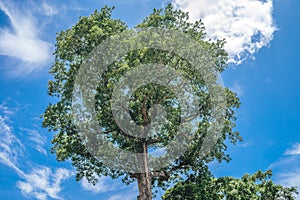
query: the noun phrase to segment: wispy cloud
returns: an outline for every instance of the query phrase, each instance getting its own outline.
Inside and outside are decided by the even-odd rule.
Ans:
[[[276,175],[275,173],[276,182],[278,182],[280,184],[285,186],[286,187],[297,187],[299,192],[300,188],[300,166],[289,167],[289,166],[291,163],[282,162],[288,165],[284,166],[277,166],[277,170],[279,171]],[[296,200],[300,200],[300,194],[296,195]],[[298,159],[297,160],[298,163],[300,160]]]
[[[15,75],[27,74],[31,73],[43,67],[50,61],[51,55],[51,44],[39,38],[39,24],[36,24],[37,20],[27,9],[23,9],[15,5],[12,1],[4,0],[0,0],[0,8],[6,15],[10,21],[10,25],[0,29],[0,54],[11,58],[15,58],[21,62],[16,69],[10,69]],[[52,14],[56,11],[51,9],[48,4],[44,4],[45,13]]]
[[[134,187],[130,189],[126,192],[120,193],[122,194],[117,194],[110,196],[111,197],[107,200],[125,200],[123,199],[130,200],[135,200],[137,198],[138,192],[137,187]]]
[[[138,194],[137,186],[136,184],[132,184],[129,186],[124,186],[120,178],[118,179],[113,180],[109,177],[104,177],[106,176],[98,177],[97,175],[93,175],[98,178],[98,182],[94,185],[88,182],[88,181],[85,177],[81,182],[81,186],[83,190],[89,191],[95,194],[97,194],[101,193],[109,196],[108,200],[124,200],[122,199],[131,200],[135,200]]]
[[[287,187],[297,187],[299,191],[300,189],[300,152],[298,152],[299,148],[299,143],[296,143],[290,148],[286,150],[283,157],[282,157],[276,162],[270,165],[269,168],[273,170],[274,172],[275,181],[278,183]],[[300,200],[300,195],[299,193],[296,197],[297,200]]]
[[[273,35],[276,29],[272,18],[273,4],[272,0],[224,0],[173,0],[173,3],[178,7],[190,13],[190,17],[192,21],[202,19],[206,28],[208,38],[215,40],[225,38],[227,42],[225,48],[228,52],[230,57],[229,60],[230,63],[239,64],[248,57],[253,57],[256,52],[263,47],[268,45],[273,38]]]
[[[249,140],[251,141],[244,141],[237,143],[237,145],[235,146],[239,147],[246,148],[253,145],[253,141]]]
[[[1,104],[0,105],[0,110],[6,115],[12,115],[14,112],[10,109],[3,103]]]
[[[41,168],[34,168],[31,173],[23,175],[20,176],[24,179],[26,180],[22,181],[17,181],[17,186],[25,196],[30,196],[34,197],[39,200],[46,200],[48,196],[54,199],[63,199],[63,198],[59,196],[59,192],[62,190],[61,185],[62,181],[71,177],[73,174],[71,171],[64,168],[57,168],[55,172],[52,172],[50,168],[43,166],[39,167]]]
[[[233,87],[231,87],[231,90],[234,92],[240,97],[244,94],[244,90],[241,85],[237,82],[236,81],[233,85]]]
[[[285,151],[285,155],[300,155],[300,143],[297,143],[293,145],[293,147]]]
[[[280,183],[286,186],[290,187],[297,186],[299,187],[300,185],[300,169],[298,169],[296,170],[291,172],[283,173],[279,174],[278,176],[280,179]]]
[[[21,128],[22,131],[25,131],[30,142],[30,146],[31,146],[36,150],[41,153],[45,155],[47,155],[47,152],[45,148],[44,147],[46,143],[47,139],[46,136],[40,134],[38,130],[25,128]]]
[[[21,191],[23,195],[33,197],[39,200],[46,200],[48,196],[54,199],[64,199],[58,195],[62,189],[61,185],[62,181],[69,178],[75,174],[72,171],[64,168],[58,168],[53,172],[50,167],[38,165],[34,163],[30,163],[30,165],[34,165],[37,167],[30,167],[26,166],[26,170],[23,170],[19,165],[21,159],[22,161],[26,160],[22,152],[26,149],[18,138],[13,132],[13,128],[9,124],[9,115],[4,113],[11,113],[7,107],[2,105],[0,108],[5,108],[0,110],[0,164],[4,164],[13,170],[17,173],[20,179],[21,180],[17,182],[17,186]],[[41,144],[40,140],[36,140],[37,143]],[[31,133],[36,136],[36,131]]]
[[[50,5],[50,4],[44,1],[41,6],[41,14],[48,16],[50,16],[58,14],[58,10],[57,9],[54,5]]]
[[[94,186],[93,184],[88,182],[88,180],[84,178],[81,182],[81,185],[84,190],[90,191],[94,193],[101,193],[111,191],[116,189],[115,185],[112,184],[107,181],[112,180],[110,179],[107,177],[100,177],[99,176],[98,181]]]
[[[12,127],[11,127],[6,123],[7,119],[6,115],[5,117],[0,115],[0,162],[9,166],[12,167],[12,163],[18,162],[17,161],[18,157],[21,156],[24,148],[22,144],[18,138],[12,133]]]

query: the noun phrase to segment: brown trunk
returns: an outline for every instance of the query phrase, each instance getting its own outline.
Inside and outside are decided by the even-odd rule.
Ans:
[[[144,142],[140,144],[140,148],[141,152],[138,156],[138,161],[139,167],[142,173],[138,174],[138,184],[139,194],[137,198],[137,200],[152,200],[151,180],[151,177],[148,164],[148,149],[146,142]]]

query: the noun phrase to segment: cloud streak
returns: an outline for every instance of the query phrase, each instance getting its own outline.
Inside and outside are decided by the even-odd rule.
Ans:
[[[276,182],[287,187],[297,187],[299,191],[300,187],[300,150],[300,144],[296,143],[290,148],[286,150],[283,157],[281,158],[276,162],[270,165],[269,168],[273,170],[275,173],[274,172]],[[300,200],[300,194],[296,195],[296,200]]]
[[[287,187],[297,187],[297,188],[299,192],[300,186],[300,166],[287,167],[282,165],[278,165],[277,167],[280,172],[279,171],[276,175],[276,180],[278,183]],[[294,164],[284,161],[282,162],[288,165],[287,166],[291,165],[295,165]],[[296,200],[300,200],[300,194],[299,194],[297,195],[296,196]],[[292,159],[295,161],[299,163],[300,159]]]
[[[111,191],[117,189],[114,186],[114,185],[108,183],[108,182],[110,179],[106,177],[100,177],[99,176],[98,181],[94,186],[91,182],[90,184],[86,178],[85,178],[81,181],[81,185],[84,190],[90,191],[94,193],[101,193]]]
[[[138,192],[137,187],[132,187],[130,190],[128,187],[128,191],[125,192],[121,194],[115,194],[111,196],[110,197],[108,200],[124,200],[122,199],[131,200],[135,200],[138,194]]]
[[[45,2],[43,2],[41,6],[41,14],[48,16],[52,16],[58,14],[58,10],[53,6],[52,6],[49,4]]]
[[[21,131],[25,131],[26,135],[27,138],[30,143],[29,145],[39,152],[45,155],[47,155],[47,152],[45,148],[44,147],[46,143],[47,139],[46,136],[40,134],[39,131],[32,129],[25,128],[21,128]]]
[[[15,168],[13,163],[17,162],[19,156],[21,156],[24,148],[22,144],[18,138],[14,135],[12,133],[12,129],[7,123],[7,117],[5,116],[0,115],[0,163],[2,163],[6,165],[15,169]]]
[[[8,109],[5,105],[0,105],[0,164],[4,164],[13,170],[17,173],[21,180],[17,182],[17,186],[21,191],[24,196],[33,197],[39,200],[46,200],[48,196],[54,199],[64,199],[58,195],[62,189],[61,185],[62,181],[69,178],[74,175],[74,172],[64,168],[58,168],[53,172],[50,167],[45,166],[41,166],[31,167],[31,170],[22,170],[19,165],[19,161],[22,159],[24,162],[25,158],[22,152],[26,149],[21,142],[13,132],[13,128],[9,124],[9,117],[13,112]],[[30,165],[37,165],[33,163],[30,163]],[[36,140],[39,144],[40,140]],[[25,168],[28,169],[28,166]]]
[[[23,74],[28,74],[32,72],[42,68],[50,61],[51,55],[51,44],[39,38],[39,31],[36,18],[33,17],[32,14],[27,11],[23,10],[16,6],[10,1],[0,0],[0,8],[5,14],[8,18],[10,22],[10,26],[5,27],[0,29],[0,54],[8,57],[15,58],[21,61],[22,65],[13,70],[14,73],[18,75]],[[49,15],[54,13],[56,11],[51,9],[51,7],[47,4],[43,4],[45,9]]]
[[[26,196],[30,196],[34,197],[39,200],[46,200],[48,196],[54,199],[60,199],[58,200],[64,199],[58,195],[61,190],[62,190],[61,185],[62,181],[71,177],[73,174],[72,172],[64,168],[57,168],[55,172],[53,172],[50,168],[43,166],[42,166],[38,168],[34,168],[31,173],[27,174],[20,174],[20,176],[24,179],[26,180],[22,181],[18,181],[17,183],[17,187],[21,190],[22,194]]]
[[[293,145],[293,147],[285,151],[285,155],[300,155],[300,143],[297,143]]]
[[[189,12],[191,21],[202,19],[206,28],[207,36],[208,38],[213,40],[226,38],[225,48],[229,54],[229,63],[239,64],[249,57],[254,58],[254,54],[263,47],[268,46],[273,37],[273,35],[276,30],[272,17],[273,5],[272,0],[266,0],[264,1],[258,0],[182,0],[173,0],[175,6],[185,11]]]

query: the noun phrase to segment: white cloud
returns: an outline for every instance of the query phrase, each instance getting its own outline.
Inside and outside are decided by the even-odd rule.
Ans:
[[[81,187],[85,190],[90,191],[94,193],[100,193],[112,191],[117,190],[115,189],[120,189],[122,186],[119,185],[120,181],[120,179],[116,179],[116,180],[104,176],[100,177],[96,175],[94,175],[98,178],[98,182],[94,186],[91,182],[90,184],[86,178],[83,178],[81,182]]]
[[[175,6],[190,13],[190,19],[193,21],[202,19],[206,28],[208,38],[215,40],[216,39],[221,39],[225,38],[227,42],[225,48],[229,54],[229,63],[240,64],[245,59],[250,56],[251,57],[261,48],[268,45],[273,38],[273,35],[276,29],[272,18],[273,4],[272,0],[267,0],[263,1],[259,0],[173,0]]]
[[[19,164],[20,160],[24,161],[27,158],[24,158],[23,152],[25,148],[21,142],[13,133],[13,129],[8,123],[10,117],[4,113],[10,113],[8,108],[2,109],[0,106],[0,111],[2,111],[0,114],[0,164],[4,164],[16,172],[21,180],[17,182],[17,186],[25,196],[29,196],[39,200],[46,200],[48,196],[54,199],[64,199],[58,195],[62,189],[61,185],[62,181],[69,178],[75,174],[71,171],[64,168],[57,168],[54,173],[49,167],[43,166],[32,167],[28,170],[28,166],[26,166],[26,170],[20,169]],[[2,110],[6,111],[7,112],[3,112]],[[30,171],[29,174],[27,171]]]
[[[3,102],[1,105],[0,103],[0,110],[6,115],[12,115],[14,112],[7,107]]]
[[[94,193],[101,193],[111,191],[115,189],[115,186],[112,184],[108,183],[109,180],[111,180],[107,177],[99,177],[97,182],[96,185],[93,185],[91,182],[90,184],[86,178],[85,178],[81,181],[81,185],[84,190],[90,191]]]
[[[244,93],[244,89],[242,87],[239,83],[235,82],[232,88],[230,89],[237,94],[237,96],[241,97]]]
[[[292,167],[285,167],[281,166],[282,168],[281,167],[282,172],[280,172],[277,174],[276,175],[276,182],[277,182],[282,185],[286,187],[297,187],[297,188],[299,192],[300,186],[300,166],[291,168]],[[299,200],[300,200],[300,194],[298,194],[297,196],[296,194],[296,199]]]
[[[235,146],[239,147],[246,148],[253,145],[253,141],[249,140],[251,141],[244,141],[237,143],[237,145]]]
[[[280,184],[286,187],[297,187],[299,192],[300,190],[300,155],[299,151],[300,147],[299,143],[296,143],[296,144],[292,146],[293,147],[285,151],[285,156],[281,157],[278,161],[270,165],[269,168],[273,170],[275,181]],[[300,194],[296,195],[296,200],[300,200]]]
[[[121,178],[113,180],[109,177],[104,177],[106,176],[99,177],[96,175],[94,175],[98,178],[98,182],[94,185],[88,182],[86,178],[84,178],[81,182],[81,186],[84,190],[89,191],[96,194],[99,193],[105,193],[109,196],[108,200],[124,200],[122,199],[130,200],[134,200],[137,198],[138,192],[138,188],[136,184],[133,184],[129,186],[125,186],[120,184],[121,182]],[[117,192],[121,190],[124,189],[124,192]],[[110,193],[114,193],[111,196]]]
[[[280,183],[283,185],[290,187],[296,186],[300,186],[300,169],[299,169],[296,171],[285,173],[279,174],[280,180],[281,178]]]
[[[47,140],[46,136],[42,135],[36,130],[29,129],[25,128],[21,128],[21,130],[26,132],[29,135],[25,136],[28,138],[31,143],[30,145],[39,152],[45,155],[47,155],[47,152],[43,145],[45,145]]]
[[[0,29],[0,54],[6,56],[10,57],[15,58],[22,62],[22,68],[19,64],[16,70],[14,68],[13,72],[18,75],[30,73],[43,67],[50,61],[51,53],[51,46],[49,42],[44,41],[39,38],[39,29],[36,20],[28,10],[22,9],[13,5],[11,1],[6,1],[0,0],[0,8],[7,16],[9,18],[11,27],[5,27]],[[49,9],[48,7],[48,12],[50,12]]]
[[[24,148],[22,144],[18,138],[12,133],[12,127],[9,126],[6,121],[8,120],[6,116],[4,116],[0,115],[0,163],[3,163],[9,166],[12,166],[12,163],[17,162],[18,157],[21,156]]]
[[[19,181],[17,182],[17,186],[22,192],[25,196],[30,196],[34,197],[39,200],[46,200],[48,196],[54,199],[64,199],[58,195],[61,190],[62,190],[61,185],[62,181],[69,178],[73,176],[73,172],[70,171],[64,168],[57,168],[55,172],[52,172],[50,168],[43,166],[42,166],[38,168],[34,168],[31,173],[24,175],[24,181]]]
[[[296,143],[296,145],[295,143],[291,149],[286,150],[285,155],[300,155],[300,143]]]
[[[121,194],[117,194],[110,196],[111,197],[107,200],[125,200],[123,199],[130,200],[136,200],[136,199],[138,195],[137,185],[136,187],[132,187],[128,192],[125,192]]]
[[[137,196],[136,194],[121,194],[117,195],[114,195],[109,198],[109,200],[125,200],[123,199],[130,200],[135,200]]]
[[[46,2],[43,2],[41,6],[41,14],[48,16],[50,16],[58,14],[58,11],[55,6],[51,5]]]

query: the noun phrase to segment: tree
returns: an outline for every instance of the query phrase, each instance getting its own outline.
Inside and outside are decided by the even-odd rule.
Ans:
[[[225,152],[227,148],[225,139],[235,143],[241,139],[238,132],[233,131],[235,124],[234,110],[239,107],[239,100],[234,93],[227,88],[221,88],[224,94],[225,106],[222,110],[218,110],[213,107],[213,98],[209,91],[209,87],[201,75],[189,61],[164,49],[146,48],[136,49],[128,52],[109,64],[108,68],[101,74],[93,99],[97,122],[99,126],[98,134],[93,135],[93,142],[97,143],[98,138],[105,138],[112,144],[105,149],[93,148],[96,152],[92,153],[85,143],[81,132],[76,124],[81,120],[74,115],[74,89],[78,75],[86,59],[91,61],[90,53],[100,44],[117,35],[129,30],[125,23],[120,20],[112,19],[111,15],[113,8],[103,7],[100,12],[96,10],[91,16],[81,18],[73,27],[59,33],[56,39],[55,61],[49,72],[54,78],[48,82],[48,95],[58,98],[58,102],[48,105],[43,115],[43,126],[56,133],[52,141],[53,145],[51,151],[55,153],[58,161],[64,161],[70,159],[77,172],[76,179],[81,180],[84,176],[89,182],[96,183],[98,176],[122,177],[125,185],[137,180],[139,189],[138,199],[152,199],[152,189],[156,187],[168,188],[170,182],[175,183],[199,171],[206,171],[207,164],[213,160],[224,161],[229,161],[230,157]],[[154,120],[153,116],[155,112],[153,105],[161,105],[165,108],[167,122],[160,131],[154,130],[154,134],[141,137],[125,132],[115,120],[114,112],[111,99],[117,83],[126,72],[132,70],[141,65],[153,63],[169,66],[179,72],[192,83],[192,90],[197,96],[197,115],[183,120],[182,115],[183,104],[181,105],[176,94],[164,86],[152,83],[146,84],[136,89],[130,97],[128,104],[128,110],[131,118],[137,126],[145,128]],[[194,23],[188,22],[188,14],[179,10],[176,10],[169,4],[164,10],[157,9],[130,32],[134,35],[147,34],[146,28],[156,27],[160,30],[172,30],[186,35],[194,40],[195,44],[190,44],[184,48],[191,51],[200,46],[210,56],[195,58],[201,61],[198,65],[205,65],[212,62],[212,70],[221,73],[226,67],[227,54],[223,48],[224,40],[213,42],[205,40],[205,31],[201,20]],[[150,151],[167,146],[175,137],[180,145],[169,147],[166,152],[181,151],[181,145],[186,149],[183,153],[167,165],[157,169],[150,168],[150,164],[158,162],[156,158],[150,155]],[[111,166],[97,155],[109,154],[110,158],[114,157],[111,153],[114,147],[136,153],[136,158],[118,157],[115,162],[122,160],[122,164],[136,164],[140,170],[130,170]],[[198,120],[195,130],[190,127],[185,127],[194,132],[192,143],[188,143],[185,137],[190,138],[190,133],[181,134],[182,140],[176,136],[181,122],[186,120],[190,122],[196,119]],[[223,121],[219,127],[213,127],[214,122],[219,120],[214,117],[213,113],[220,113]],[[209,137],[213,140],[207,151],[202,148]],[[106,46],[108,50],[117,50]],[[217,132],[212,137],[210,132]]]
[[[250,199],[257,200],[290,200],[295,199],[294,196],[297,192],[296,187],[286,188],[280,185],[274,184],[271,179],[272,173],[270,170],[265,172],[259,171],[252,175],[246,174],[240,179],[231,177],[226,177],[214,178],[210,173],[204,172],[206,173],[200,172],[196,175],[190,176],[186,181],[178,183],[172,188],[167,191],[162,199],[169,200],[182,200],[180,199],[189,200],[204,200],[208,199],[221,200],[225,199],[230,200],[246,200]]]

